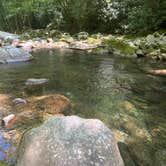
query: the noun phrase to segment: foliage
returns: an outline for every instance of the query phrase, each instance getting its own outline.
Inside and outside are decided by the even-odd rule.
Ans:
[[[117,11],[116,18],[112,19],[112,21],[117,22],[115,28],[121,29],[124,32],[141,32],[152,31],[160,29],[160,28],[165,26],[166,16],[166,12],[165,8],[166,4],[166,1],[158,0],[112,0],[112,9],[114,9],[114,11]]]
[[[161,28],[165,28],[166,14],[165,5],[166,7],[166,1],[160,0],[92,0],[28,0],[1,0],[0,7],[0,28],[1,30],[21,32],[30,29],[44,29],[42,28],[56,29],[73,33],[84,31],[91,32],[104,32],[108,33],[112,32],[117,33],[132,32],[141,32],[157,30]]]

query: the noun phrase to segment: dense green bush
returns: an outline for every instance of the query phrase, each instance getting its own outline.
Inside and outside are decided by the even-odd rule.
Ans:
[[[118,29],[122,30],[122,32],[140,32],[153,31],[157,30],[161,28],[166,28],[164,27],[166,24],[166,1],[160,0],[112,0],[112,7],[117,13],[116,18],[111,20],[114,23],[113,21],[120,22],[119,24],[116,24],[115,28]]]
[[[151,30],[153,31],[165,26],[166,14],[165,5],[166,7],[166,1],[160,0],[1,0],[0,7],[0,28],[1,30],[21,32],[30,29],[42,29],[47,27],[51,29],[57,29],[68,32],[72,33],[76,33],[82,31],[93,32],[104,32],[108,33],[113,32],[119,33],[130,32],[143,32]]]

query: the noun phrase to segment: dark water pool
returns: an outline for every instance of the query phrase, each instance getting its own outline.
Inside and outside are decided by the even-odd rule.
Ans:
[[[126,165],[145,166],[162,166],[166,165],[166,83],[166,78],[158,76],[151,75],[145,72],[144,70],[166,68],[166,64],[142,59],[128,59],[117,57],[116,58],[112,55],[100,55],[86,54],[83,52],[76,52],[68,50],[58,50],[56,51],[41,51],[34,54],[36,58],[34,61],[28,63],[8,65],[0,65],[0,93],[9,94],[15,97],[21,97],[25,81],[29,78],[49,78],[50,80],[48,86],[44,89],[43,93],[60,93],[69,97],[74,104],[74,107],[71,113],[86,118],[97,118],[103,121],[113,131],[118,142],[119,147],[126,164]]]

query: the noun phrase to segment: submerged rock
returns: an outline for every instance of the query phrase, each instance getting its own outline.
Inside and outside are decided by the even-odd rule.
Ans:
[[[21,98],[17,98],[12,101],[15,105],[23,105],[27,104],[26,100],[25,100]]]
[[[25,84],[27,86],[41,85],[45,84],[49,82],[49,79],[41,78],[42,79],[30,78],[32,79],[28,79]]]
[[[32,55],[26,52],[25,52],[21,49],[10,46],[8,46],[0,48],[0,62],[3,63],[10,63],[23,62],[31,60],[33,58]]]
[[[84,166],[82,165],[91,166],[122,166],[124,165],[117,145],[111,131],[99,120],[89,119],[83,119],[76,116],[71,116],[67,117],[52,117],[41,126],[37,128],[31,130],[26,133],[23,138],[20,148],[18,160],[16,166],[39,166],[37,165],[44,166]]]
[[[35,101],[36,108],[39,108],[40,107],[44,114],[48,113],[49,114],[56,115],[54,114],[64,113],[70,109],[71,105],[70,100],[66,97],[62,95],[56,94],[58,95],[49,95],[38,97],[36,99],[36,103]]]
[[[41,78],[42,79],[31,78],[29,79],[25,82],[24,92],[29,95],[42,95],[43,91],[45,90],[45,86],[47,86],[47,84],[49,81],[49,79]]]
[[[71,107],[71,103],[69,99],[66,97],[62,95],[58,94],[54,94],[52,95],[48,95],[33,97],[28,98],[27,101],[28,101],[26,105],[16,105],[14,108],[17,115],[17,124],[19,125],[23,123],[33,123],[38,121],[42,121],[46,119],[51,116],[62,116],[62,114],[69,113],[70,107]]]

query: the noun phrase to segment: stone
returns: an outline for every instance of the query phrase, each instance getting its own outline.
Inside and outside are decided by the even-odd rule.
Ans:
[[[27,132],[24,136],[19,150],[19,156],[17,161],[16,166],[52,166],[84,166],[82,165],[91,166],[123,166],[124,164],[119,151],[118,147],[110,129],[107,128],[100,120],[90,119],[83,119],[76,116],[70,116],[66,117],[52,117],[47,120],[44,124]]]
[[[22,62],[29,61],[33,59],[32,55],[26,52],[19,48],[16,48],[11,46],[8,46],[0,48],[0,61],[5,64],[6,63],[11,63]]]
[[[58,48],[65,49],[69,48],[69,44],[67,42],[63,41],[56,41],[58,42],[54,42],[54,48]]]
[[[91,35],[91,37],[96,39],[100,39],[104,36],[100,33],[95,34]]]
[[[150,44],[156,43],[155,42],[155,37],[153,35],[149,35],[146,37],[146,41]]]
[[[62,95],[58,94],[52,94],[50,95],[39,96],[31,97],[27,98],[27,102],[28,101],[26,105],[23,105],[15,106],[14,109],[17,114],[17,123],[18,125],[26,123],[33,123],[38,121],[42,121],[46,119],[48,119],[48,117],[55,116],[63,116],[63,114],[69,114],[70,108],[71,108],[71,104],[70,100],[66,97]]]
[[[162,60],[166,60],[166,53],[161,53]]]
[[[0,47],[2,47],[3,43],[1,39],[0,40]]]
[[[160,55],[160,49],[159,49],[157,50],[156,50],[148,54],[148,56],[156,56]]]
[[[142,57],[145,56],[142,50],[140,49],[139,48],[136,52],[136,54],[138,57]]]
[[[83,50],[89,50],[94,49],[99,47],[101,43],[97,43],[91,44],[84,42],[80,41],[76,41],[76,42],[71,43],[69,46],[70,49]]]
[[[49,82],[49,79],[41,78],[42,79],[31,78],[27,80],[25,84],[27,86],[41,85],[45,84]]]
[[[134,42],[135,46],[140,46],[141,44],[141,39],[136,39]]]
[[[16,120],[16,115],[12,114],[11,114],[7,116],[2,119],[2,126],[5,126],[7,128],[11,128],[9,127],[14,125],[13,124]]]
[[[71,107],[70,100],[66,97],[62,95],[56,94],[58,95],[49,95],[38,97],[36,97],[34,104],[35,106],[36,104],[36,108],[40,107],[41,108],[40,112],[41,111],[45,114],[50,114],[54,115],[56,114],[63,113],[67,112],[70,108]]]
[[[124,56],[127,57],[135,57],[133,58],[137,57],[135,53],[135,48],[131,47],[128,43],[123,40],[120,40],[116,38],[117,39],[112,38],[108,40],[106,39],[103,41],[104,43],[105,44],[110,48],[113,50],[113,54],[118,55]]]
[[[14,34],[1,31],[0,32],[0,38],[4,40],[11,39],[12,40],[20,38],[19,37],[19,35]]]
[[[81,32],[77,34],[78,41],[79,40],[86,40],[89,36],[90,35],[86,32]]]
[[[27,104],[26,100],[25,100],[21,98],[17,98],[12,101],[15,105],[23,105]]]
[[[75,40],[71,37],[64,37],[66,38],[61,38],[60,41],[65,42],[69,44],[73,43],[74,41]]]

